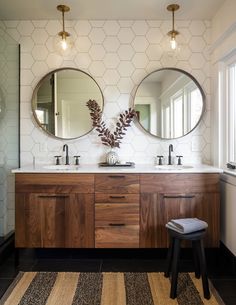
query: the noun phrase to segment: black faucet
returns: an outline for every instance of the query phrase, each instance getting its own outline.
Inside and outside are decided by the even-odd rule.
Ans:
[[[69,145],[65,144],[63,146],[63,151],[66,151],[66,158],[65,165],[69,165],[69,157],[68,150],[68,146]]]
[[[171,158],[172,160],[171,153],[172,151],[173,153],[173,145],[171,144],[170,143],[169,148],[168,162],[168,165],[172,165],[172,161]]]

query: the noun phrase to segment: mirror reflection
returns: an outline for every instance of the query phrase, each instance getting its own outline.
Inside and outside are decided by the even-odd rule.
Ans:
[[[166,68],[155,71],[148,75],[140,84],[137,89],[134,100],[134,107],[137,113],[138,121],[145,130],[155,136],[166,139],[178,138],[187,134],[197,126],[204,110],[204,94],[198,82],[188,73],[182,70],[171,68]]]
[[[37,123],[44,131],[53,136],[64,139],[70,139],[80,137],[88,133],[93,129],[88,107],[85,105],[89,99],[96,100],[102,109],[103,107],[103,96],[101,90],[96,82],[91,76],[84,72],[76,69],[67,68],[53,71],[45,76],[38,84],[33,94],[32,103],[33,113]]]

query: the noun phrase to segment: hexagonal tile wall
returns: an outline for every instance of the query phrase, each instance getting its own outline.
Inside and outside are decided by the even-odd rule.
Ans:
[[[211,161],[210,116],[210,82],[209,73],[210,60],[208,52],[210,41],[210,22],[190,20],[177,22],[176,27],[180,33],[179,40],[181,52],[170,55],[166,49],[167,38],[166,33],[170,30],[171,24],[170,20],[73,20],[68,23],[68,31],[73,34],[74,42],[74,50],[71,56],[64,57],[55,50],[55,37],[61,29],[60,20],[33,20],[17,21],[6,21],[4,25],[7,32],[17,38],[21,46],[21,121],[24,132],[21,137],[24,144],[22,148],[22,166],[30,163],[33,155],[41,159],[43,153],[40,149],[40,143],[47,142],[47,150],[44,157],[52,156],[56,149],[60,149],[64,142],[62,140],[49,138],[44,132],[38,129],[30,114],[32,92],[35,86],[42,76],[53,69],[64,67],[71,67],[80,69],[90,74],[102,89],[104,97],[105,108],[104,117],[110,120],[116,120],[117,115],[124,110],[133,105],[134,95],[137,86],[146,75],[155,70],[164,67],[177,67],[191,73],[203,87],[203,89],[207,94],[207,112],[204,116],[203,123],[198,126],[192,134],[180,139],[167,141],[154,137],[143,131],[137,123],[132,123],[131,131],[125,135],[120,151],[122,159],[131,160],[138,163],[149,162],[154,162],[156,153],[166,155],[168,144],[173,143],[178,153],[186,154],[186,160],[196,162],[202,161],[207,162]],[[95,131],[88,135],[68,142],[69,145],[73,145],[73,149],[82,155],[81,162],[92,163],[103,160],[105,151]],[[31,137],[33,141],[29,141],[30,145],[25,144]]]

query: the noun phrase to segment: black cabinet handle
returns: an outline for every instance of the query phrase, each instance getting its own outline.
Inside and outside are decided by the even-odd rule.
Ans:
[[[164,195],[163,198],[186,198],[186,199],[190,198],[194,198],[196,196],[192,195]]]
[[[109,223],[109,226],[113,226],[113,227],[117,226],[122,227],[120,226],[125,226],[125,224],[123,223],[116,223],[118,224],[114,223]]]
[[[125,176],[123,175],[115,176],[111,175],[107,177],[110,177],[108,178],[120,179],[121,178],[125,178]]]
[[[108,196],[112,199],[125,199],[127,197],[125,196]]]
[[[46,194],[44,195],[40,195],[37,197],[42,198],[62,198],[69,197],[69,195],[67,194],[59,194],[55,195],[51,194],[53,195]]]

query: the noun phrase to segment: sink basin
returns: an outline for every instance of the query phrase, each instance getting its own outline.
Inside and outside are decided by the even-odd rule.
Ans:
[[[190,169],[194,167],[190,165],[156,165],[156,167],[155,165],[156,169],[161,170],[173,171],[180,170]]]
[[[44,169],[53,170],[78,170],[79,168],[79,166],[77,165],[47,165],[43,167]]]

